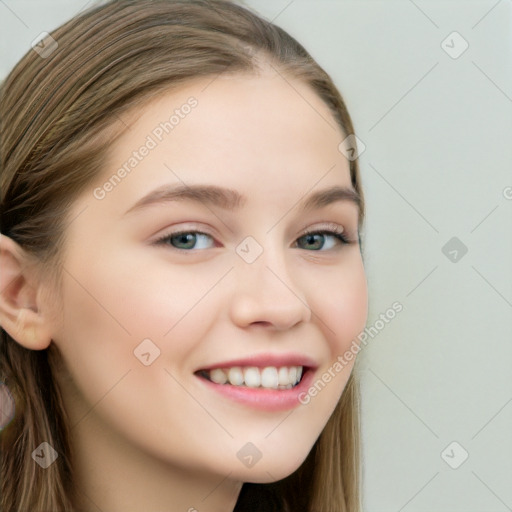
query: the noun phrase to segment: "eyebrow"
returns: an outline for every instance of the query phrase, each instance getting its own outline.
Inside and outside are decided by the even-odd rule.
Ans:
[[[164,185],[155,189],[144,196],[126,211],[124,215],[140,210],[152,205],[165,204],[176,201],[186,200],[213,206],[230,211],[239,210],[247,201],[247,197],[242,195],[237,190],[212,185],[202,184],[200,185]],[[357,205],[359,215],[362,208],[362,200],[360,194],[352,188],[340,186],[336,186],[314,192],[299,202],[299,211],[304,212],[324,207],[338,201],[347,201]]]

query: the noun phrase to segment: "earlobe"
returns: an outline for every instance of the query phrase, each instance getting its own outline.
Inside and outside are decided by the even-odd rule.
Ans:
[[[28,349],[35,350],[41,350],[47,348],[51,341],[48,319],[43,315],[38,300],[38,292],[41,285],[37,280],[36,275],[33,271],[34,260],[15,242],[10,238],[4,235],[0,235],[0,266],[2,270],[0,274],[0,326],[15,340],[21,345]]]
[[[26,348],[32,350],[42,350],[47,348],[51,342],[51,336],[47,331],[44,320],[38,312],[28,308],[22,308],[18,313],[14,326],[9,325],[4,328],[10,335],[14,339],[20,344]]]

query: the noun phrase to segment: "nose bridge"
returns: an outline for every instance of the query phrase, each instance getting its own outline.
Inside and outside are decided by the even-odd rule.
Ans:
[[[301,321],[308,321],[311,313],[304,294],[293,275],[286,253],[287,249],[277,242],[277,237],[267,236],[262,244],[251,237],[247,237],[237,248],[238,260],[236,266],[235,277],[236,281],[233,299],[233,314],[236,321],[245,324],[255,322],[273,323],[277,328],[284,329],[289,328]]]

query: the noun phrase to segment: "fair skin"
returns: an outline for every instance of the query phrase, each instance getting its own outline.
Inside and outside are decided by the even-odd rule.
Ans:
[[[202,79],[154,99],[132,119],[122,118],[131,127],[113,144],[103,172],[73,203],[64,251],[63,283],[59,300],[48,301],[49,285],[24,265],[24,252],[11,240],[2,236],[2,260],[9,270],[2,281],[1,324],[23,346],[40,351],[53,342],[62,354],[66,374],[59,377],[70,418],[82,509],[93,512],[177,511],[222,512],[233,510],[243,482],[269,482],[284,478],[300,466],[323,429],[339,399],[353,367],[354,360],[306,405],[299,404],[284,410],[261,410],[213,391],[196,372],[215,363],[258,355],[301,355],[314,362],[313,382],[326,372],[364,328],[367,316],[367,285],[357,236],[358,207],[347,199],[302,213],[298,205],[313,192],[335,186],[351,187],[349,162],[337,148],[344,137],[324,102],[304,84],[290,78],[293,87],[268,68],[260,76],[236,75]],[[240,208],[232,211],[187,200],[155,204],[124,214],[147,193],[163,185],[212,184],[236,190],[248,198]],[[193,95],[199,103],[101,201],[93,195],[165,119]],[[161,353],[149,366],[143,365],[133,352],[148,337]],[[250,264],[235,249],[250,235],[264,251]],[[331,234],[303,237],[304,229],[326,230],[329,223],[338,225],[352,242],[345,245]],[[249,442],[258,448],[262,458],[250,468],[236,455]],[[181,230],[206,232],[190,242],[178,237],[156,246],[158,237]],[[9,281],[24,276],[19,287],[6,286]]]

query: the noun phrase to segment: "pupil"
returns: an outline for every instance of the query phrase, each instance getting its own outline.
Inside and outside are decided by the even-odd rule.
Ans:
[[[307,235],[307,244],[315,245],[315,237],[319,235],[311,234],[309,235]]]
[[[190,233],[183,233],[185,234],[178,235],[178,243],[189,244],[189,245],[194,243],[194,235]]]

